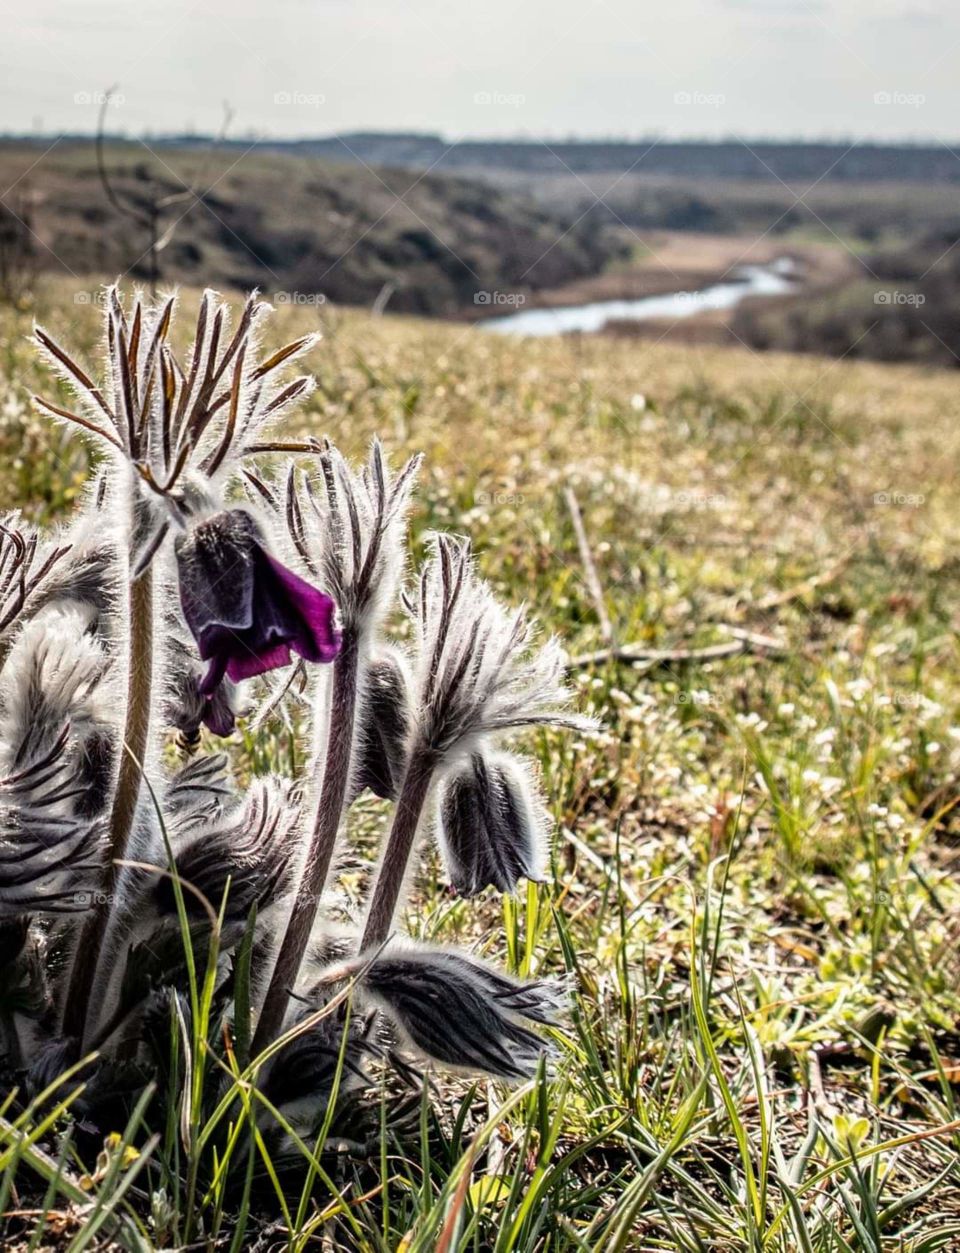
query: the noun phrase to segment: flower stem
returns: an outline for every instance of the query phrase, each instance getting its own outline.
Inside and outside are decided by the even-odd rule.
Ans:
[[[140,790],[142,767],[148,744],[153,674],[153,573],[149,568],[130,584],[129,617],[128,683],[124,733],[113,805],[110,820],[107,852],[102,889],[85,923],[75,952],[64,1010],[64,1033],[82,1040],[85,1026],[102,1005],[93,1006],[91,993],[109,920],[119,869],[115,863],[126,857]]]
[[[414,751],[404,778],[384,852],[370,897],[360,951],[364,952],[380,945],[387,939],[400,898],[423,809],[433,777],[434,767],[432,757]]]
[[[351,763],[358,690],[359,648],[356,634],[344,632],[340,651],[333,664],[332,693],[324,770],[305,868],[259,1018],[252,1045],[252,1056],[256,1055],[269,1045],[280,1031],[292,988],[304,957],[329,872],[345,807]]]

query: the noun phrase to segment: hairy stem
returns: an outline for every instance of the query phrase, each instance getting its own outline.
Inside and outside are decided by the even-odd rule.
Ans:
[[[106,862],[102,889],[83,927],[74,957],[64,1010],[64,1033],[82,1041],[85,1026],[102,1006],[91,1006],[91,993],[110,916],[112,902],[119,872],[116,862],[126,857],[140,790],[142,765],[148,744],[151,706],[153,662],[153,572],[149,568],[129,586],[129,637],[127,668],[128,682],[123,743],[120,749],[119,770],[110,821]]]
[[[325,763],[305,868],[259,1019],[252,1045],[254,1057],[268,1046],[279,1033],[287,1007],[290,989],[294,986],[306,949],[327,880],[345,807],[351,764],[358,691],[359,649],[356,634],[345,632],[340,651],[333,664],[333,682]]]
[[[399,795],[385,849],[371,894],[360,948],[361,952],[381,945],[388,937],[400,898],[423,809],[432,782],[434,765],[431,757],[414,751]]]

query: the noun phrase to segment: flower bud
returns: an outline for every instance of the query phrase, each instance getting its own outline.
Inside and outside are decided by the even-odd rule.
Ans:
[[[526,765],[511,754],[475,751],[462,768],[445,777],[438,790],[436,831],[448,874],[454,887],[464,896],[473,897],[490,885],[502,892],[513,890],[522,876],[535,881],[543,880],[543,850],[547,818]]]
[[[375,658],[365,670],[362,703],[358,726],[357,758],[352,792],[355,797],[367,787],[377,796],[386,799],[396,799],[404,768],[411,715],[408,677],[400,654],[390,651]]]

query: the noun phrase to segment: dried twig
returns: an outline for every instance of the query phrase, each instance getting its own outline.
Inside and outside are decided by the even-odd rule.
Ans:
[[[570,513],[576,537],[581,561],[583,565],[587,585],[597,613],[602,637],[609,647],[615,644],[615,633],[607,611],[603,591],[593,558],[576,495],[569,485],[564,492],[565,500]]]
[[[570,658],[567,663],[568,670],[615,661],[630,663],[647,663],[650,668],[664,665],[709,662],[743,654],[782,655],[788,651],[787,645],[775,638],[744,630],[722,623],[719,628],[734,636],[729,642],[695,648],[654,649],[630,644],[609,647]]]
[[[747,603],[743,607],[758,611],[767,611],[801,598],[816,589],[834,581],[849,563],[850,558],[849,553],[835,564],[818,574],[796,585],[768,595],[753,603]]]

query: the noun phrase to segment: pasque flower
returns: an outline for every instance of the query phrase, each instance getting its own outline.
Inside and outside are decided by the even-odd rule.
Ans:
[[[411,698],[412,718],[393,823],[369,899],[362,950],[374,949],[388,937],[400,900],[424,805],[436,781],[441,783],[439,832],[449,868],[459,888],[473,895],[489,884],[510,890],[521,875],[539,876],[544,831],[535,794],[521,763],[506,755],[491,758],[492,768],[485,768],[483,754],[500,740],[524,728],[550,725],[590,731],[594,723],[569,711],[562,653],[556,640],[536,648],[534,627],[523,609],[508,611],[476,572],[469,541],[443,534],[433,537],[433,553],[422,570],[418,596],[410,596],[415,644]]]
[[[532,768],[506,742],[529,726],[587,726],[569,710],[562,653],[554,642],[540,646],[525,612],[504,608],[476,570],[467,541],[436,536],[418,584],[403,590],[408,551],[407,520],[419,458],[393,471],[377,441],[362,465],[351,465],[328,441],[263,442],[266,430],[311,389],[309,378],[285,379],[286,369],[313,341],[307,335],[265,357],[257,344],[265,307],[251,297],[231,330],[228,309],[208,293],[201,299],[193,345],[182,355],[171,331],[175,301],[125,303],[112,291],[104,307],[103,369],[89,371],[40,330],[39,342],[76,396],[37,404],[99,443],[104,454],[71,530],[46,538],[15,516],[0,517],[0,955],[0,1071],[24,1076],[28,1097],[94,1050],[102,1063],[101,1095],[83,1095],[90,1121],[101,1125],[143,1075],[167,1064],[171,1023],[195,1057],[188,966],[209,953],[218,1015],[231,1019],[238,1061],[304,1137],[318,1138],[333,1092],[366,1084],[365,1057],[410,1076],[406,1053],[449,1067],[514,1080],[536,1074],[568,995],[564,981],[511,979],[475,956],[393,937],[418,840],[432,824],[453,883],[467,895],[542,877],[551,824]],[[289,697],[307,706],[306,754],[291,752],[295,778],[232,784],[227,756],[210,752],[200,726],[228,735],[242,704],[235,684],[293,661],[268,711]],[[360,933],[319,922],[351,803],[365,789],[395,803]],[[248,458],[284,452],[304,458],[267,477]],[[398,598],[410,620],[401,640],[390,643]],[[174,728],[187,761],[174,770],[167,737]],[[300,719],[289,724],[291,749],[300,743]]]
[[[294,573],[269,553],[262,533],[253,516],[244,509],[226,509],[192,525],[175,543],[181,602],[185,619],[197,642],[201,658],[210,663],[200,683],[200,693],[211,699],[225,675],[235,683],[290,663],[292,650],[309,662],[331,662],[340,650],[340,635],[334,624],[336,606],[331,598]]]

